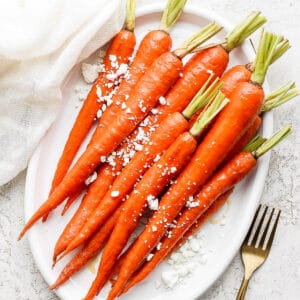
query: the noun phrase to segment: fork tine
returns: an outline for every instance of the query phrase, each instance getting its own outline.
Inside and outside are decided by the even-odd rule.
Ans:
[[[275,209],[273,208],[268,220],[266,225],[258,247],[263,248],[264,243],[266,238],[267,233],[269,229],[270,225]]]
[[[259,236],[260,231],[264,221],[268,208],[268,206],[266,206],[260,221],[255,233],[255,234],[252,241],[251,240],[251,245],[253,245],[255,247],[257,241]]]
[[[275,234],[279,219],[281,212],[281,211],[280,209],[277,215],[276,220],[273,226],[268,242],[266,246],[266,250],[269,251],[272,245],[272,244]]]
[[[246,236],[244,242],[245,243],[247,244],[251,234],[253,228],[257,218],[260,210],[261,208],[261,204],[260,204],[257,209],[254,217],[250,227]]]

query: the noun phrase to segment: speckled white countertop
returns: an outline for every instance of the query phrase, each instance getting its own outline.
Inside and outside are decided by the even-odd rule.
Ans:
[[[272,152],[269,174],[261,201],[263,203],[269,204],[282,210],[282,215],[273,248],[267,261],[264,265],[255,275],[250,284],[247,299],[295,300],[300,299],[300,117],[300,104],[293,102],[275,111],[275,129],[286,123],[294,124],[294,134],[285,142]],[[28,242],[25,238],[20,242],[15,241],[23,225],[23,203],[25,176],[27,172],[22,172],[16,179],[0,188],[0,299],[36,300],[40,299],[51,300],[58,299],[56,295],[48,290],[47,286],[37,268],[30,251]],[[191,3],[211,9],[227,17],[233,21],[237,21],[251,10],[262,10],[269,20],[267,27],[276,32],[284,34],[289,38],[293,47],[284,58],[273,66],[268,77],[269,85],[273,88],[288,80],[297,80],[299,85],[300,63],[299,57],[300,47],[300,1],[294,0],[202,0],[190,0]],[[242,265],[238,253],[227,270],[201,299],[227,300],[235,299],[242,276]],[[138,0],[138,5],[149,2],[146,0]]]

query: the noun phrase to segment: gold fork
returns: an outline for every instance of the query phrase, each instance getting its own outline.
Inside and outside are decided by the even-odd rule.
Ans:
[[[261,218],[255,232],[254,233],[254,229],[259,213],[261,209],[261,205],[259,205],[249,230],[241,248],[241,254],[244,267],[245,271],[244,278],[238,293],[236,300],[243,300],[245,296],[247,287],[250,279],[252,275],[264,262],[268,256],[274,237],[280,215],[281,211],[278,212],[276,219],[274,223],[268,240],[266,240],[272,218],[276,209],[273,208],[265,226],[264,231],[262,231],[267,212],[269,208],[266,206],[264,210]],[[251,241],[249,240],[252,234],[255,233]],[[258,238],[262,235],[259,241]],[[258,242],[258,246],[256,247],[257,242]],[[264,247],[265,242],[266,246]]]

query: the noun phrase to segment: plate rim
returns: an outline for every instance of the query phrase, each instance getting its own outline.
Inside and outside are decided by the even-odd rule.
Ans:
[[[247,218],[243,223],[244,225],[240,230],[239,239],[236,239],[231,245],[230,250],[227,251],[230,253],[218,268],[211,280],[202,290],[198,291],[196,287],[192,294],[190,293],[191,299],[195,299],[201,296],[208,291],[208,290],[225,271],[234,258],[242,243],[250,225],[257,206],[261,197],[269,167],[270,157],[270,153],[267,153],[260,161],[257,167],[257,172],[255,176],[255,181],[261,183],[256,188],[253,197],[257,201],[253,201],[251,213],[246,214]],[[24,210],[25,220],[27,221],[31,215],[31,207],[30,200],[33,199],[34,190],[32,187],[34,186],[40,155],[44,141],[44,138],[43,138],[32,155],[28,165],[26,177],[24,199]],[[200,16],[217,22],[223,25],[225,30],[230,30],[234,25],[229,21],[213,11],[209,9],[200,7],[192,4],[187,4],[184,9],[184,13]],[[40,272],[49,286],[52,283],[48,274],[48,270],[45,269],[34,246],[34,239],[31,231],[29,231],[27,236],[32,254],[35,262]],[[161,12],[164,7],[164,3],[154,3],[152,4],[145,4],[137,8],[136,13],[136,17],[141,17],[148,14],[158,13]],[[263,130],[264,134],[269,135],[273,129],[273,112],[271,111],[264,115]],[[61,299],[69,300],[70,296],[66,288],[62,287],[53,291]],[[241,45],[246,56],[252,59],[254,56],[254,52],[246,42]],[[267,92],[269,89],[267,79],[264,86],[264,87]],[[181,290],[187,287],[181,286]]]

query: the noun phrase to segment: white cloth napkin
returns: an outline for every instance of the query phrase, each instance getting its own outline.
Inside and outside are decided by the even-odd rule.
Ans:
[[[45,1],[35,0],[0,0],[0,155],[0,185],[4,184],[10,180],[26,167],[31,154],[55,118],[62,101],[60,88],[66,76],[73,66],[89,55],[112,38],[122,26],[124,19],[124,0],[49,0]]]

